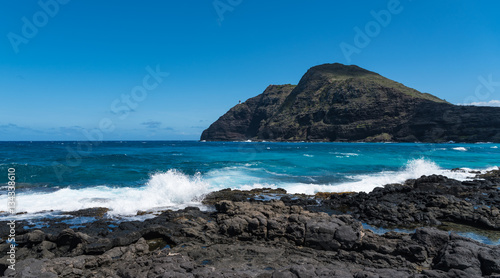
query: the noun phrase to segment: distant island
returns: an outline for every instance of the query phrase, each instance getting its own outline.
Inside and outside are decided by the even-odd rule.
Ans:
[[[233,107],[202,133],[201,140],[214,141],[242,141],[246,140],[289,141],[383,142],[500,142],[500,107],[482,107],[453,105],[433,95],[421,92],[357,66],[335,63],[316,66],[309,69],[297,85],[271,85],[261,94]]]

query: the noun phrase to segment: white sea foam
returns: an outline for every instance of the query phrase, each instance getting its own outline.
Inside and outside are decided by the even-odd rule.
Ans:
[[[371,192],[374,188],[393,183],[402,183],[409,179],[415,179],[425,175],[437,174],[462,181],[469,179],[476,175],[468,173],[476,169],[461,168],[465,171],[453,171],[440,168],[436,163],[426,159],[415,159],[409,161],[406,166],[398,171],[387,171],[371,174],[351,176],[352,182],[346,182],[338,184],[304,184],[302,183],[288,184],[284,186],[278,186],[284,188],[290,193],[298,193],[313,194],[317,192]],[[487,169],[482,169],[481,172],[484,172],[495,169],[499,167],[492,167]]]
[[[499,146],[493,146],[490,148],[495,149],[499,148],[497,147]]]
[[[16,196],[17,206],[17,211],[32,213],[51,210],[60,211],[72,211],[86,208],[97,207],[106,207],[110,209],[110,214],[115,215],[135,215],[139,210],[162,209],[170,208],[177,209],[191,205],[201,205],[199,202],[202,196],[210,191],[210,187],[208,183],[202,181],[201,176],[197,175],[191,177],[174,170],[170,170],[164,173],[157,173],[151,176],[146,185],[140,188],[99,186],[80,189],[65,188],[51,193],[25,194],[19,194]],[[7,203],[6,194],[0,197],[0,203]]]
[[[333,154],[336,155],[337,158],[349,157],[354,156],[359,156],[359,154],[357,153],[351,153],[347,152],[349,153],[335,152],[329,152],[329,154]]]
[[[398,171],[385,171],[377,173],[352,176],[348,177],[353,181],[331,184],[295,183],[285,182],[275,184],[276,179],[270,179],[262,177],[262,173],[277,175],[265,169],[243,166],[234,166],[210,171],[202,176],[198,174],[190,176],[174,170],[153,174],[144,186],[136,188],[128,187],[122,187],[98,186],[79,189],[65,188],[49,193],[21,193],[16,196],[18,212],[29,212],[21,217],[29,217],[30,214],[45,211],[71,211],[94,207],[106,207],[110,209],[109,215],[133,216],[139,211],[170,209],[179,209],[189,206],[197,206],[202,207],[200,200],[207,193],[225,188],[242,189],[247,190],[255,188],[284,188],[290,193],[298,193],[313,194],[317,192],[343,192],[358,191],[369,192],[377,187],[392,183],[401,183],[408,179],[418,178],[423,175],[439,174],[460,180],[464,180],[475,175],[469,173],[472,169],[463,168],[464,171],[452,171],[440,168],[436,163],[426,159],[416,159],[410,161]],[[0,195],[0,204],[7,204],[7,195]],[[499,168],[494,167],[486,169],[481,172]]]
[[[300,193],[313,194],[317,192],[370,192],[376,187],[382,186],[386,184],[403,182],[408,179],[417,178],[423,175],[427,175],[435,173],[440,173],[440,167],[431,161],[423,159],[416,159],[408,162],[405,167],[398,171],[385,171],[372,174],[358,175],[348,177],[354,181],[337,184],[297,184],[291,185],[285,188],[289,193]]]
[[[452,149],[460,151],[467,151],[467,148],[463,147],[454,147],[456,148],[452,148]]]
[[[353,181],[337,184],[288,183],[270,183],[266,180],[257,176],[249,175],[249,170],[237,167],[228,167],[210,172],[204,176],[204,180],[211,184],[213,188],[225,188],[229,187],[247,190],[255,188],[260,188],[264,187],[275,188],[279,187],[285,189],[290,193],[298,193],[313,194],[317,192],[346,192],[350,191],[359,192],[369,192],[378,187],[392,183],[402,183],[408,179],[414,179],[426,175],[438,174],[459,180],[465,180],[475,175],[468,172],[476,169],[461,168],[465,171],[453,171],[440,168],[437,164],[430,160],[421,158],[408,161],[406,165],[399,170],[395,171],[385,171],[377,173],[351,176],[349,178]],[[497,169],[497,167],[484,169],[483,172],[488,170]],[[266,173],[274,173],[264,169]],[[253,169],[258,174],[259,169]]]

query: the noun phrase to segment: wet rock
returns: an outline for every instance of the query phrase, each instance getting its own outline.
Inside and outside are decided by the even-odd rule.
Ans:
[[[64,214],[70,215],[78,217],[89,217],[102,218],[106,215],[109,210],[108,208],[102,207],[98,207],[94,208],[91,208],[83,209],[76,211],[64,212]]]
[[[257,201],[246,198],[242,201],[221,200],[214,203],[215,211],[204,212],[192,207],[177,211],[167,211],[153,218],[142,221],[127,221],[114,226],[108,231],[110,223],[102,219],[78,229],[69,229],[64,225],[54,225],[39,231],[23,231],[18,235],[20,244],[16,254],[20,271],[14,273],[8,271],[5,257],[0,260],[0,267],[6,277],[28,277],[36,272],[36,277],[451,277],[493,277],[500,274],[500,247],[485,245],[436,228],[419,228],[412,234],[392,232],[380,235],[364,229],[356,216],[368,217],[381,223],[401,221],[422,213],[421,219],[442,219],[438,212],[474,208],[458,196],[463,193],[472,194],[469,187],[476,189],[484,183],[466,185],[438,177],[410,181],[403,185],[390,185],[368,194],[342,194],[323,201],[328,204],[319,204],[308,195],[302,200],[314,200],[316,209],[328,209],[332,202],[340,200],[358,210],[351,215],[320,212],[306,209],[312,207],[303,202],[304,206],[288,203],[302,198],[297,196],[282,196],[281,200]],[[416,190],[426,194],[434,189],[435,193],[424,200]],[[460,188],[454,191],[445,191],[447,186]],[[487,210],[483,208],[477,216],[484,216]],[[5,245],[0,245],[1,252],[6,251]],[[491,218],[483,218],[491,223]],[[432,211],[433,215],[424,216]]]
[[[202,202],[208,205],[214,205],[218,202],[224,200],[239,202],[250,200],[261,199],[269,199],[271,198],[278,199],[281,197],[286,196],[286,190],[279,188],[275,189],[269,188],[261,188],[249,190],[235,190],[228,188],[225,189],[209,193],[204,198]]]
[[[443,221],[474,226],[494,230],[500,230],[500,219],[499,214],[500,201],[498,185],[484,180],[466,181],[462,182],[437,175],[432,175],[413,180],[409,180],[404,184],[390,184],[383,187],[375,188],[372,192],[344,195],[332,194],[329,199],[321,201],[323,206],[328,206],[332,209],[351,213],[355,218],[376,226],[394,227],[435,226],[441,225]]]

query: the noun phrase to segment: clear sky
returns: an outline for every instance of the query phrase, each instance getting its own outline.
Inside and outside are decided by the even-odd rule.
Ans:
[[[421,91],[430,93],[454,103],[472,103],[500,105],[500,1],[426,1],[422,0],[312,1],[217,0],[195,1],[131,1],[59,0],[23,1],[1,1],[0,23],[0,140],[84,140],[91,138],[110,140],[159,140],[198,139],[202,131],[234,105],[260,93],[270,84],[296,84],[309,67],[325,63],[355,64]]]

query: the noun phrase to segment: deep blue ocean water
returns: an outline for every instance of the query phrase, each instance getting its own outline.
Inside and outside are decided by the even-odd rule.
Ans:
[[[140,210],[171,209],[181,208],[190,205],[198,205],[203,194],[225,188],[237,188],[248,189],[260,187],[281,187],[292,193],[305,193],[312,194],[319,191],[339,192],[346,191],[370,191],[374,188],[389,183],[402,182],[410,178],[417,178],[422,175],[441,174],[462,180],[471,177],[469,173],[449,171],[454,168],[465,168],[481,170],[496,169],[500,164],[500,144],[490,143],[466,144],[367,143],[303,143],[235,142],[159,141],[125,141],[121,142],[65,142],[0,142],[0,182],[4,185],[0,190],[0,210],[5,211],[7,206],[6,183],[9,168],[15,168],[17,187],[17,212],[29,212],[21,217],[34,217],[44,211],[69,211],[92,207],[107,207],[111,209],[110,214],[119,216],[134,215]]]

